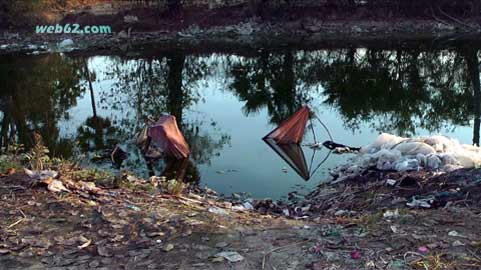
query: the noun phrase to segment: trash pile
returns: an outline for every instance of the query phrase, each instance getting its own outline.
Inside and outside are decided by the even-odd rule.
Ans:
[[[476,146],[461,144],[455,139],[440,135],[412,138],[404,138],[382,132],[372,144],[362,147],[357,155],[353,157],[349,163],[338,167],[331,172],[334,177],[335,182],[343,181],[348,178],[360,174],[363,170],[373,168],[384,171],[395,171],[402,172],[409,171],[432,170],[442,172],[450,172],[462,168],[473,168],[481,165],[481,148]]]
[[[405,138],[383,133],[371,144],[361,148],[351,159],[348,163],[340,166],[331,171],[332,181],[322,183],[312,192],[303,196],[299,194],[290,194],[287,202],[267,200],[254,201],[253,206],[257,212],[268,214],[278,214],[297,219],[316,218],[324,215],[341,216],[360,216],[370,211],[374,212],[381,209],[392,208],[428,209],[453,206],[481,206],[481,169],[477,169],[481,162],[481,147],[460,144],[457,140],[440,135],[415,138]]]

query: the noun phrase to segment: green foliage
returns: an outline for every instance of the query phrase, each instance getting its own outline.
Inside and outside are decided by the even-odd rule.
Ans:
[[[4,173],[8,171],[8,170],[12,168],[17,170],[22,168],[22,166],[20,162],[14,158],[13,157],[12,155],[0,155],[0,173]]]
[[[100,184],[112,183],[116,181],[116,176],[109,172],[101,170],[94,168],[92,169],[88,168],[90,169],[85,169],[79,170],[72,172],[72,177],[74,180],[91,181]]]

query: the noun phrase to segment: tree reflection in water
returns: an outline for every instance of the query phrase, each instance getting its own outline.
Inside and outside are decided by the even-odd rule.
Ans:
[[[55,54],[34,57],[2,56],[0,67],[0,146],[7,147],[10,142],[24,143],[28,149],[32,144],[32,132],[38,129],[54,156],[72,157],[78,141],[79,151],[86,153],[111,149],[117,144],[131,141],[144,126],[144,119],[149,116],[156,118],[162,114],[171,114],[177,117],[178,125],[191,147],[192,153],[190,161],[181,165],[168,161],[152,164],[150,169],[155,173],[172,175],[184,169],[193,181],[198,182],[200,178],[199,166],[210,163],[232,139],[216,124],[216,115],[191,117],[192,109],[206,98],[203,91],[209,87],[208,82],[215,81],[238,99],[246,116],[265,110],[272,125],[278,124],[305,104],[316,102],[322,105],[317,110],[334,109],[347,130],[360,131],[361,125],[369,125],[372,130],[394,133],[398,135],[409,136],[417,134],[420,129],[435,132],[448,128],[473,125],[473,144],[479,144],[481,101],[479,74],[479,50],[459,47],[455,49],[439,50],[409,49],[405,50],[345,49],[302,51],[286,48],[275,50],[262,49],[253,54],[228,55],[216,54],[201,56],[176,50],[133,58],[119,57],[105,57],[104,68],[91,63],[96,58],[71,57]],[[87,94],[90,98],[91,108],[77,125],[73,137],[61,134],[59,124],[71,118],[71,109],[78,106],[77,102]],[[124,166],[142,171],[150,171],[136,147],[126,146],[131,156]],[[100,88],[103,81],[110,89]],[[176,168],[170,172],[165,168]]]

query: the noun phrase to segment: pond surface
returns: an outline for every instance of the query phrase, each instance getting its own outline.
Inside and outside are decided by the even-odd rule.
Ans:
[[[98,167],[118,171],[112,166],[108,154],[117,143],[130,154],[120,169],[132,171],[144,177],[166,174],[167,164],[161,160],[149,167],[134,142],[135,135],[144,127],[144,119],[148,116],[156,118],[162,114],[175,114],[179,126],[191,147],[192,154],[187,164],[187,181],[199,183],[223,193],[246,192],[255,197],[281,198],[293,190],[306,191],[328,178],[328,169],[347,161],[348,155],[331,155],[307,181],[298,175],[261,138],[305,104],[326,124],[335,141],[352,146],[360,146],[370,143],[381,131],[406,136],[440,133],[458,138],[463,143],[479,142],[479,89],[473,88],[473,83],[479,75],[477,50],[451,47],[442,49],[399,49],[341,48],[337,49],[297,50],[293,48],[206,53],[176,49],[122,56],[101,55],[85,57],[60,54],[33,56],[0,56],[0,101],[1,119],[0,136],[2,148],[13,140],[31,147],[34,130],[38,130],[54,156],[79,159]],[[304,146],[303,151],[312,171],[329,154],[326,149],[314,151]],[[324,128],[314,121],[313,125],[318,141],[330,139]],[[314,142],[309,129],[303,142]]]

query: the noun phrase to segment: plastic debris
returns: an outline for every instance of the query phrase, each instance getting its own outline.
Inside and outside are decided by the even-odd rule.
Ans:
[[[438,135],[413,138],[405,138],[385,133],[383,133],[371,144],[361,148],[358,154],[352,158],[348,166],[341,166],[334,170],[335,175],[342,177],[351,174],[348,169],[353,166],[364,168],[375,167],[380,170],[415,171],[425,169],[444,171],[451,171],[456,168],[472,168],[481,165],[481,148],[476,146],[461,144],[455,139],[450,138]]]
[[[390,186],[395,186],[397,182],[396,180],[392,179],[387,179],[386,182],[387,185]]]
[[[422,254],[426,254],[429,253],[429,249],[425,246],[422,246],[418,248],[418,252]]]
[[[415,208],[417,207],[424,208],[431,208],[433,201],[434,203],[434,197],[432,196],[427,197],[429,198],[417,199],[414,197],[413,197],[411,202],[406,203],[407,206]]]
[[[43,171],[30,170],[25,168],[24,171],[29,177],[30,178],[34,180],[45,180],[49,178],[55,178],[58,176],[58,172],[51,170],[41,170]]]
[[[244,260],[244,257],[237,252],[229,251],[225,251],[223,252],[218,253],[213,257],[221,257],[225,259],[230,262],[239,262]]]
[[[393,211],[389,210],[387,210],[387,211],[383,213],[383,217],[386,218],[390,219],[391,218],[395,218],[399,217],[399,210],[397,209]]]
[[[454,241],[452,245],[454,247],[462,246],[466,245],[459,240],[455,240],[457,241]]]
[[[210,207],[208,210],[208,212],[221,215],[226,215],[229,213],[226,210],[218,207]]]
[[[56,192],[70,192],[70,190],[65,187],[61,181],[53,179],[50,178],[47,184],[48,184],[47,188],[49,191]]]
[[[352,259],[356,260],[361,259],[362,256],[360,251],[356,250],[354,251],[352,251],[351,254],[350,253]]]

